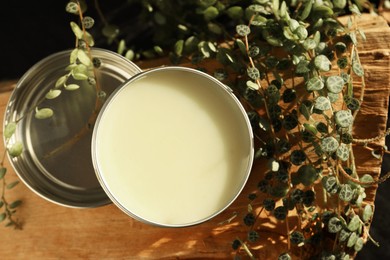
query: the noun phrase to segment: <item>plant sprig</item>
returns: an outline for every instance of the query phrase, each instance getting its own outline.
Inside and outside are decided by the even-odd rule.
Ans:
[[[169,39],[159,42],[158,36],[149,50],[142,49],[137,53],[136,48],[129,49],[124,39],[119,42],[118,50],[120,54],[132,53],[131,58],[157,57],[162,53],[169,53],[172,63],[190,61],[199,68],[208,72],[231,87],[247,107],[250,120],[258,143],[256,158],[268,161],[269,169],[258,183],[258,190],[249,196],[248,212],[243,215],[243,224],[248,227],[247,237],[234,239],[232,246],[238,256],[242,254],[255,258],[254,251],[261,236],[259,212],[266,211],[286,227],[287,248],[280,254],[279,259],[291,259],[290,254],[297,253],[302,257],[306,246],[314,246],[318,257],[338,257],[346,259],[360,251],[366,241],[370,239],[369,228],[373,213],[373,205],[365,200],[367,187],[382,182],[388,175],[376,181],[370,174],[359,176],[354,157],[353,146],[361,145],[369,148],[369,143],[387,136],[388,132],[376,137],[357,141],[352,132],[356,116],[364,99],[365,85],[364,70],[359,58],[358,42],[365,39],[365,33],[357,26],[356,19],[364,8],[372,9],[368,2],[339,0],[331,1],[301,1],[257,0],[252,2],[207,0],[194,3],[181,2],[175,3],[176,15],[171,17],[167,15],[172,9],[171,4],[151,0],[143,2],[147,19],[156,18],[154,26],[165,32]],[[207,71],[207,61],[216,61],[220,64],[215,71]],[[337,17],[345,14],[351,15],[346,25],[340,23]],[[294,225],[287,220],[297,211],[298,225]],[[321,242],[326,236],[334,240],[333,244],[325,245]],[[355,80],[361,81],[360,93],[356,93]],[[376,150],[373,159],[378,156]],[[164,41],[170,44],[165,46]]]
[[[12,226],[18,229],[22,228],[21,222],[15,219],[14,215],[18,206],[22,204],[22,200],[16,200],[10,203],[6,197],[6,190],[12,190],[20,181],[8,183],[5,177],[7,170],[4,163],[7,152],[11,158],[19,157],[23,152],[24,148],[22,142],[13,140],[13,136],[17,130],[18,123],[30,113],[33,112],[36,119],[41,120],[50,118],[54,115],[54,111],[49,107],[39,107],[43,101],[57,99],[61,94],[63,90],[74,91],[80,88],[80,82],[87,82],[95,87],[97,91],[95,108],[90,118],[86,124],[86,128],[84,128],[65,144],[50,153],[50,156],[62,149],[66,146],[75,143],[89,128],[95,119],[103,101],[99,96],[103,97],[99,86],[96,81],[95,72],[95,67],[99,67],[100,61],[92,57],[90,48],[94,45],[94,40],[91,34],[87,30],[93,26],[94,20],[90,16],[83,17],[83,11],[78,1],[71,1],[66,6],[66,11],[78,16],[80,21],[81,29],[76,22],[70,22],[70,26],[76,38],[76,46],[70,54],[69,60],[69,64],[66,68],[67,73],[57,79],[52,89],[49,90],[44,97],[40,99],[34,107],[18,118],[15,121],[9,122],[4,126],[5,150],[0,165],[0,180],[2,184],[0,207],[4,209],[0,216],[0,221],[8,220],[5,226]]]
[[[1,189],[0,210],[3,210],[0,214],[0,222],[6,221],[5,226],[9,227],[13,227],[16,229],[22,229],[22,224],[15,216],[18,207],[22,204],[22,200],[16,200],[9,203],[8,197],[6,195],[6,190],[11,190],[20,183],[18,180],[8,183],[6,177],[7,173],[7,169],[5,166],[5,159],[7,151],[11,156],[18,156],[22,153],[23,147],[20,142],[15,142],[13,145],[9,146],[9,142],[16,130],[16,123],[9,123],[5,126],[3,136],[4,134],[6,150],[4,152],[0,162],[0,175]]]

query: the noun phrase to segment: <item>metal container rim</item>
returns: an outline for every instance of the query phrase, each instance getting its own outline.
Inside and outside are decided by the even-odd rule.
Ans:
[[[245,186],[249,178],[254,159],[254,136],[249,118],[242,104],[230,88],[219,80],[204,72],[193,68],[177,66],[163,66],[160,67],[149,69],[135,75],[125,82],[112,93],[103,105],[103,106],[98,115],[93,131],[91,148],[93,165],[98,179],[109,198],[113,201],[116,206],[129,216],[134,218],[142,222],[162,227],[182,228],[197,225],[207,221],[218,215],[228,208],[237,198],[241,193]],[[245,178],[233,198],[222,208],[211,215],[202,219],[193,222],[181,224],[168,224],[160,223],[146,219],[141,216],[135,214],[121,204],[115,197],[107,186],[103,178],[99,168],[99,164],[96,157],[97,153],[96,143],[97,141],[97,132],[105,110],[109,106],[111,102],[122,90],[135,81],[149,74],[164,71],[168,71],[182,71],[197,74],[209,80],[228,94],[238,107],[245,121],[246,127],[247,128],[250,146],[249,156],[245,172]]]

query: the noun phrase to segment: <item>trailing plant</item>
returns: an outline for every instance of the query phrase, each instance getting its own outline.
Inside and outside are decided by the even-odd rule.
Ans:
[[[374,6],[368,1],[325,0],[319,1],[288,1],[270,0],[236,1],[203,0],[195,1],[150,1],[128,1],[129,6],[139,6],[137,19],[143,26],[147,44],[139,45],[126,41],[128,31],[121,31],[121,26],[114,25],[115,19],[104,18],[103,31],[109,45],[116,45],[119,53],[133,60],[169,55],[171,62],[175,64],[188,63],[211,74],[231,87],[246,107],[257,141],[256,159],[268,161],[269,169],[259,180],[257,191],[249,195],[248,212],[244,214],[242,221],[248,228],[247,237],[233,239],[232,246],[238,259],[243,253],[254,259],[256,255],[253,251],[261,236],[261,214],[266,211],[286,227],[287,248],[280,254],[279,259],[290,259],[293,252],[305,259],[307,251],[322,259],[348,259],[362,249],[367,239],[372,240],[369,229],[375,206],[365,200],[367,187],[384,181],[388,175],[376,181],[370,174],[358,175],[353,148],[359,144],[372,152],[374,159],[386,152],[385,147],[371,148],[370,144],[388,135],[389,131],[373,139],[358,140],[353,135],[354,121],[364,100],[365,90],[364,70],[359,57],[359,41],[365,41],[365,34],[358,26],[356,20],[363,10],[374,11]],[[345,14],[351,15],[345,25],[338,18]],[[218,63],[212,70],[206,65],[210,62]],[[109,28],[116,29],[107,34]]]
[[[93,33],[104,36],[104,45],[116,49],[119,53],[132,60],[169,56],[171,62],[175,64],[185,63],[207,72],[231,87],[247,109],[256,139],[256,158],[267,162],[269,168],[267,172],[260,174],[256,191],[248,195],[248,212],[243,213],[242,224],[248,228],[246,237],[232,238],[232,247],[238,260],[244,254],[256,259],[255,249],[262,235],[260,225],[262,213],[266,212],[286,227],[286,249],[280,253],[279,259],[290,259],[293,253],[305,258],[308,251],[322,259],[348,259],[362,248],[370,237],[369,230],[375,206],[365,200],[367,187],[383,182],[389,175],[377,180],[368,174],[358,175],[354,154],[354,147],[361,145],[372,151],[373,157],[379,157],[386,151],[384,147],[371,148],[370,144],[388,135],[390,130],[377,137],[361,140],[353,136],[354,121],[364,100],[365,90],[364,70],[359,57],[358,43],[365,40],[365,34],[358,26],[356,20],[363,10],[373,11],[374,7],[369,1],[361,0],[350,1],[344,0],[290,0],[286,1],[272,0],[196,0],[188,1],[129,0],[114,12],[115,16],[105,15],[98,2],[94,3],[102,22]],[[93,22],[93,18],[83,17],[83,11],[79,2],[70,2],[67,6],[67,11],[78,15],[81,23],[70,23],[76,38],[76,46],[70,56],[70,65],[44,98],[55,99],[65,90],[75,90],[79,88],[78,81],[86,81],[96,87],[97,93],[95,112],[99,110],[104,96],[95,80],[94,71],[100,62],[90,56],[90,48],[95,42],[87,31]],[[130,21],[132,32],[125,30],[127,24],[115,20],[119,12],[133,9],[135,20]],[[21,202],[7,203],[3,193],[1,206],[5,208],[4,218],[15,224],[12,217],[13,211]],[[42,107],[38,104],[34,107],[36,118],[43,119],[52,116],[53,112],[49,107]],[[6,145],[10,156],[18,156],[24,148],[19,144]],[[10,122],[5,128],[5,138],[10,141],[18,122]],[[3,179],[6,169],[1,162],[0,176],[3,180],[3,192],[8,184]],[[346,13],[350,15],[346,24],[342,24],[338,18]],[[218,64],[211,69],[206,65],[211,62]]]
[[[63,76],[59,77],[51,89],[47,92],[45,96],[34,105],[31,110],[21,116],[14,121],[7,123],[4,128],[4,135],[6,150],[3,155],[0,165],[0,181],[2,181],[0,208],[4,209],[0,216],[0,221],[8,220],[5,226],[12,226],[18,229],[22,228],[21,222],[15,219],[16,208],[22,204],[22,200],[16,200],[10,203],[6,197],[6,191],[15,187],[20,181],[7,182],[5,177],[7,170],[4,164],[6,153],[11,157],[17,157],[21,155],[24,148],[22,142],[13,140],[13,136],[17,129],[18,123],[30,113],[34,113],[35,119],[40,120],[49,118],[54,115],[54,111],[49,107],[40,107],[45,100],[53,100],[58,98],[63,91],[74,91],[80,88],[80,86],[86,83],[96,88],[96,100],[95,107],[85,127],[70,140],[55,150],[50,153],[52,154],[77,141],[82,135],[91,130],[95,120],[105,98],[105,94],[100,88],[98,83],[96,82],[95,71],[100,65],[100,60],[92,57],[90,48],[94,45],[94,40],[91,34],[86,30],[91,28],[94,23],[94,19],[88,16],[82,16],[85,9],[78,1],[70,1],[65,8],[67,12],[78,16],[79,24],[70,21],[70,26],[75,36],[75,48],[71,51],[69,59],[69,64],[67,65]]]

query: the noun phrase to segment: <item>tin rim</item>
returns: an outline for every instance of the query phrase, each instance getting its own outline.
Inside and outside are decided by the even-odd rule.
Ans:
[[[81,167],[80,172],[72,172],[67,179],[63,180],[57,176],[56,170],[52,171],[45,168],[40,152],[39,147],[43,147],[45,143],[40,144],[34,138],[38,135],[31,130],[34,129],[31,116],[26,116],[26,119],[21,120],[14,135],[10,138],[10,143],[21,141],[26,148],[20,156],[13,158],[7,153],[8,158],[12,167],[17,175],[27,187],[40,197],[46,200],[59,205],[74,208],[85,208],[102,206],[112,202],[101,187],[96,177],[92,164],[92,160]],[[41,60],[31,67],[18,81],[15,88],[12,92],[7,104],[3,122],[3,128],[10,122],[15,121],[22,114],[29,110],[38,96],[42,96],[49,90],[48,85],[55,83],[56,79],[51,79],[55,73],[64,73],[68,60],[69,55],[72,50],[67,50],[55,53]],[[91,48],[92,56],[102,60],[102,68],[98,73],[99,80],[112,83],[107,92],[109,94],[115,90],[110,89],[117,87],[135,74],[142,72],[140,68],[130,61],[117,53],[108,50],[97,48]],[[92,137],[92,130],[81,142],[89,147],[84,149],[90,152],[90,141]],[[58,172],[67,167],[67,162],[58,161]],[[80,178],[80,183],[77,175],[86,173],[81,171],[88,171],[88,177]],[[2,141],[6,144],[5,136]],[[80,158],[85,154],[79,154]],[[42,89],[34,86],[34,84]],[[56,162],[54,158],[52,162]]]
[[[186,227],[200,224],[213,218],[221,213],[229,207],[237,198],[241,193],[245,186],[249,178],[253,163],[254,157],[254,138],[251,125],[246,111],[231,89],[220,81],[206,73],[195,69],[184,67],[172,66],[155,68],[139,73],[124,83],[114,91],[102,108],[97,118],[95,127],[93,131],[91,149],[93,166],[94,166],[97,177],[101,185],[112,202],[120,209],[129,216],[139,221],[149,224],[165,227]],[[116,197],[113,191],[108,187],[103,174],[100,169],[97,157],[97,137],[100,123],[105,111],[115,97],[120,94],[121,90],[131,85],[135,81],[152,73],[161,72],[166,70],[187,72],[194,73],[211,81],[215,87],[218,87],[227,94],[238,108],[245,122],[249,141],[249,156],[245,171],[245,177],[232,198],[226,205],[207,217],[189,223],[171,224],[163,223],[148,219],[139,214],[134,213],[131,209],[125,207]]]

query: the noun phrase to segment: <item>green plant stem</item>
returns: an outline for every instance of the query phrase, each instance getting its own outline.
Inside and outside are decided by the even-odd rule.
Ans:
[[[20,230],[22,229],[22,225],[20,221],[14,219],[14,214],[10,208],[6,198],[5,196],[5,192],[7,184],[5,178],[3,178],[2,183],[2,188],[1,201],[5,204],[3,205],[4,209],[4,213],[6,214],[6,218],[9,222],[5,225],[9,226],[13,226],[16,229]],[[3,163],[1,163],[2,168],[3,167]]]
[[[12,226],[16,229],[21,230],[22,228],[22,224],[19,220],[15,219],[17,220],[14,219],[14,214],[10,208],[9,209],[9,204],[6,198],[6,194],[5,191],[7,187],[6,179],[3,175],[2,182],[1,201],[3,202],[4,212],[6,215],[6,219],[10,222],[8,222],[7,226]],[[7,139],[5,146],[5,150],[3,153],[2,158],[0,163],[0,167],[5,168],[4,164],[6,156],[6,146],[8,145],[8,141]]]
[[[390,172],[387,173],[382,177],[377,180],[376,180],[369,182],[362,182],[357,179],[354,178],[347,174],[343,168],[341,164],[338,164],[338,168],[343,175],[344,177],[353,182],[357,184],[362,185],[369,186],[378,184],[382,183],[388,179],[389,177],[390,179]]]
[[[86,125],[79,130],[73,137],[63,144],[45,155],[45,158],[52,156],[57,153],[61,151],[67,147],[74,145],[76,143],[84,136],[93,129],[93,125],[94,125],[97,118],[99,112],[103,104],[97,95],[101,89],[98,81],[97,80],[95,85],[96,93],[95,105],[92,113],[87,121]],[[79,17],[81,24],[84,18],[82,13],[80,3],[77,1]],[[86,43],[87,53],[92,63],[93,59],[90,46],[87,44]],[[87,43],[87,33],[84,25],[82,24],[82,28],[84,36],[85,42]],[[93,65],[93,72],[95,79],[96,77],[97,74],[96,69]],[[76,46],[77,48],[77,41]]]
[[[368,143],[372,143],[378,141],[383,138],[384,138],[389,135],[390,135],[390,128],[389,128],[384,132],[377,136],[372,138],[362,139],[353,138],[352,142],[359,144],[367,145]]]
[[[289,224],[288,217],[287,215],[285,222],[286,222],[287,242],[287,248],[289,252],[291,249],[290,233],[290,229]]]

